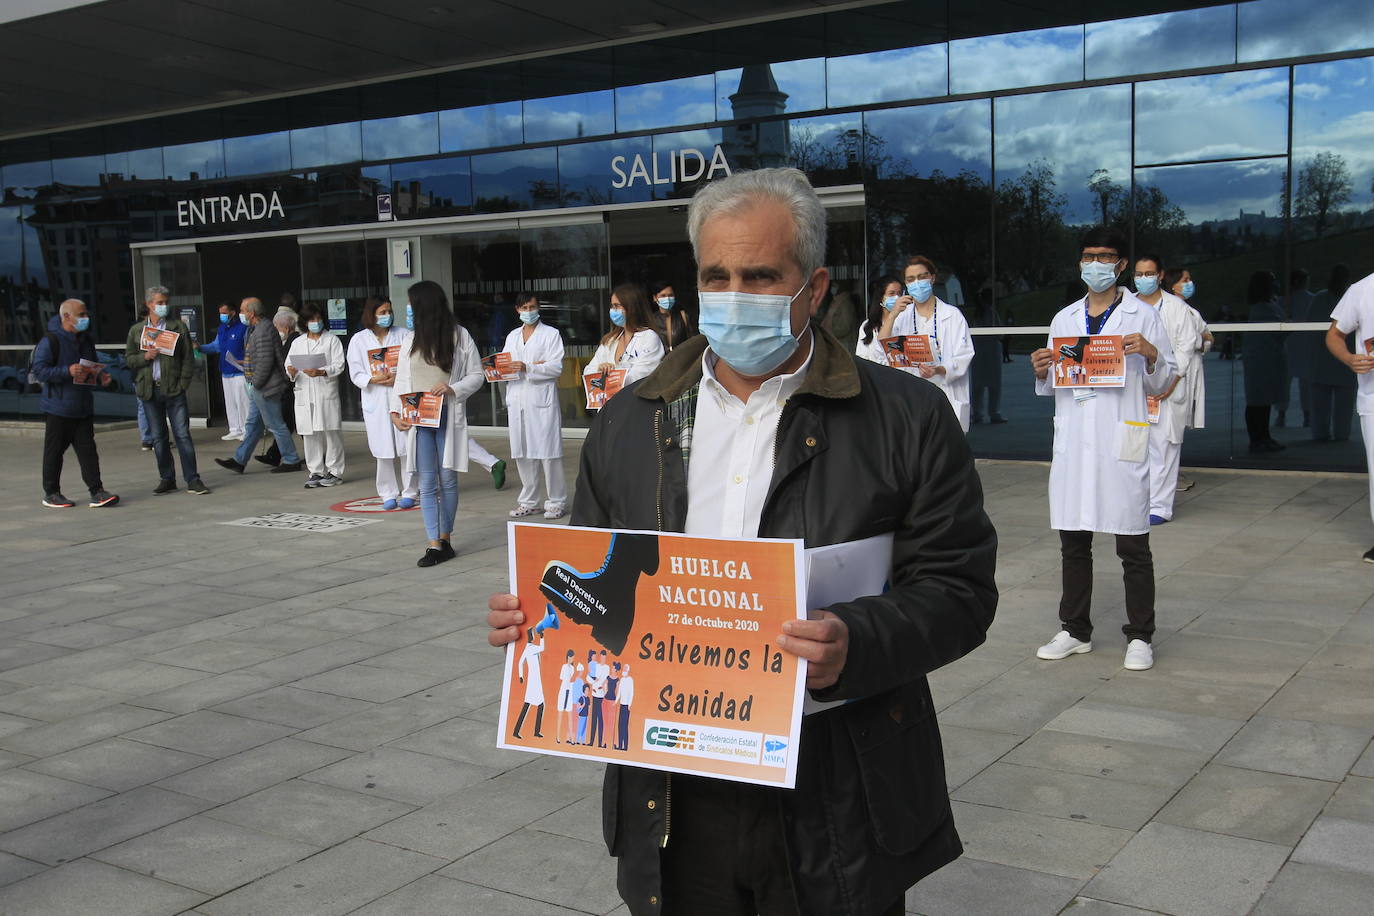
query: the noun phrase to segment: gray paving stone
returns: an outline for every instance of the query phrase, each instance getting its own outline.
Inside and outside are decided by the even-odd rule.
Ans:
[[[606,854],[604,844],[557,837],[531,830],[522,830],[493,843],[443,869],[440,875],[499,890],[525,895],[557,906],[575,900],[580,909],[601,913],[609,912],[621,902],[615,888],[615,860]],[[513,860],[522,863],[520,868],[511,868]]]
[[[1374,661],[1370,659],[1374,653],[1369,652],[1368,647],[1360,645],[1343,645],[1332,643],[1321,648],[1301,670],[1301,674],[1332,681],[1352,681],[1374,687]]]
[[[290,735],[294,730],[288,727],[208,710],[201,710],[127,733],[126,738],[161,747],[171,748],[210,757],[224,757]]]
[[[1374,876],[1340,869],[1327,868],[1290,861],[1280,871],[1252,912],[1252,916],[1293,916],[1297,914],[1320,914],[1324,916],[1368,916],[1370,903],[1374,898]]]
[[[488,724],[461,717],[456,717],[391,742],[387,746],[469,763],[497,770],[507,770],[528,762],[528,754],[496,747],[496,733]]]
[[[347,751],[290,738],[284,738],[204,765],[158,782],[160,788],[220,803],[226,803],[335,762],[349,755]]]
[[[26,639],[30,641],[72,649],[87,649],[101,647],[143,635],[143,631],[124,627],[111,626],[90,620],[43,629],[27,634]]]
[[[1083,884],[1080,879],[1054,876],[970,858],[963,857],[924,879],[906,893],[906,910],[926,916],[1029,916],[1058,913]]]
[[[85,784],[115,791],[124,791],[206,763],[208,757],[150,745],[121,738],[112,738],[28,764],[28,769]]]
[[[334,641],[295,652],[243,669],[244,672],[287,681],[297,680],[362,660],[376,654],[376,646],[350,639],[338,639]]]
[[[228,641],[282,648],[292,651],[299,651],[339,639],[337,632],[283,623],[279,623],[239,629],[223,638]]]
[[[417,644],[386,652],[368,660],[367,665],[399,669],[405,671],[439,676],[443,682],[474,672],[496,668],[504,664],[502,653],[489,649],[483,653],[428,644]]]
[[[348,913],[442,867],[446,862],[413,852],[358,839],[330,849],[200,906],[200,911],[211,916],[258,916],[265,913],[289,913],[293,916],[331,916]]]
[[[1343,681],[1324,680],[1300,675],[1291,680],[1259,711],[1265,716],[1289,719],[1298,719],[1342,725],[1358,728],[1374,721],[1374,683],[1363,683],[1355,680]]]
[[[207,640],[145,656],[148,661],[217,674],[226,673],[288,654],[289,649],[247,644],[226,640]]]
[[[1364,751],[1360,758],[1352,768],[1351,773],[1355,775],[1374,778],[1374,743],[1371,743]]]
[[[1201,770],[1209,758],[1208,753],[1114,739],[1045,730],[1032,735],[1005,755],[1004,762],[1149,785],[1179,788]]]
[[[964,727],[1023,736],[1031,734],[1072,706],[1084,696],[1086,691],[1071,688],[1047,689],[1030,693],[1017,686],[1003,685],[1000,680],[995,680],[953,704],[941,713],[941,721]]]
[[[966,855],[976,859],[1058,876],[1085,880],[1093,876],[1132,836],[1130,831],[1082,822],[965,803],[955,801],[953,805],[956,825],[964,844]]]
[[[321,847],[335,845],[416,810],[412,805],[299,779],[291,779],[216,809],[209,815],[217,819]]]
[[[412,618],[355,635],[357,640],[385,647],[400,648],[426,642],[449,634],[468,625],[465,621],[459,621],[450,613],[431,613]]]
[[[55,722],[98,709],[113,705],[128,698],[124,695],[110,691],[98,690],[73,684],[45,684],[15,690],[0,696],[0,712],[32,719]]]
[[[6,639],[4,645],[0,645],[0,670],[9,673],[48,659],[72,654],[74,650],[17,639]]]
[[[1199,683],[1176,677],[1123,677],[1114,678],[1103,684],[1090,695],[1091,702],[1204,715],[1236,720],[1244,720],[1255,714],[1274,694],[1273,687],[1241,684]]]
[[[205,672],[144,661],[132,661],[94,673],[76,679],[77,683],[94,688],[115,691],[129,695],[139,695],[163,690],[207,677]]]
[[[1258,771],[1211,764],[1186,786],[1156,817],[1161,823],[1247,838],[1291,847],[1295,845],[1330,798],[1336,787],[1334,783]]]
[[[178,714],[188,713],[266,690],[277,685],[274,680],[255,675],[231,673],[206,678],[189,684],[130,700],[131,704]]]
[[[1071,901],[1069,905],[1062,910],[1062,916],[1154,916],[1157,912],[1080,896]]]
[[[0,738],[22,732],[46,724],[41,720],[0,713]]]
[[[214,711],[301,729],[311,728],[360,710],[372,708],[374,704],[359,700],[306,690],[291,686],[281,686],[212,707]]]
[[[108,791],[25,769],[8,769],[0,773],[0,832],[7,831],[101,799],[111,795]]]
[[[569,909],[436,875],[428,875],[355,911],[351,916],[411,916],[421,913],[431,916],[466,916],[477,913],[487,916],[570,916],[586,911]]]
[[[150,876],[212,895],[222,894],[318,852],[318,847],[263,833],[201,815],[195,816],[93,854],[91,858],[141,874]]]
[[[98,862],[84,859],[55,868],[0,889],[0,913],[30,916],[69,916],[80,913],[98,913],[102,916],[155,916],[179,913],[205,900],[204,894]]]
[[[497,775],[495,770],[428,755],[388,748],[383,748],[359,754],[306,775],[308,780],[415,805],[425,805],[454,793],[465,787]]]
[[[32,728],[0,740],[0,747],[35,757],[47,757],[156,722],[169,718],[169,713],[121,704],[104,708],[49,725]]]
[[[1131,783],[1094,776],[1059,772],[1007,763],[995,763],[954,792],[952,797],[959,800],[987,806],[1041,814],[1106,826],[1138,830],[1175,794],[1173,788]]]
[[[292,621],[296,625],[346,634],[356,634],[403,621],[404,615],[361,610],[345,607],[333,607],[302,615]]]
[[[1153,711],[1086,700],[1067,710],[1045,725],[1046,729],[1132,742],[1154,744],[1185,750],[1215,753],[1244,724],[1237,720],[1158,710]]]
[[[1083,895],[1173,913],[1186,913],[1198,916],[1241,916],[1249,912],[1289,854],[1288,847],[1152,822],[1139,832],[1083,890]]]
[[[208,802],[145,786],[83,806],[0,835],[0,849],[50,865],[61,864],[193,815],[211,806]]]
[[[1349,776],[1341,784],[1323,812],[1327,816],[1374,823],[1374,779]]]
[[[1230,741],[1217,757],[1218,762],[1230,765],[1331,781],[1339,780],[1347,774],[1374,732],[1374,722],[1364,729],[1295,720],[1271,718],[1256,716]]]
[[[1293,852],[1293,861],[1307,864],[1358,872],[1367,876],[1374,876],[1374,827],[1374,823],[1327,816],[1323,815],[1316,821]]]
[[[0,852],[0,887],[7,886],[23,879],[47,870],[46,865],[6,853]]]
[[[445,681],[447,676],[404,671],[393,668],[375,667],[369,664],[352,664],[295,682],[295,686],[304,689],[378,703],[382,703],[403,697]]]

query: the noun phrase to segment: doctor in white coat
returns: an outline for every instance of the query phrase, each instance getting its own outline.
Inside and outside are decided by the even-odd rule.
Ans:
[[[613,329],[604,337],[595,353],[584,369],[583,375],[588,376],[619,367],[627,370],[622,387],[626,387],[651,373],[663,359],[665,351],[662,340],[654,329],[647,296],[644,290],[636,284],[623,284],[613,289],[608,313]]]
[[[405,473],[418,473],[420,502],[429,544],[416,566],[429,567],[456,556],[450,542],[458,505],[457,473],[468,470],[468,438],[465,401],[482,386],[485,378],[478,351],[469,333],[457,322],[441,286],[425,279],[408,288],[407,324],[414,333],[400,352],[395,381],[389,392],[391,422],[396,429],[406,434]],[[401,418],[401,395],[420,391],[443,396],[443,406],[438,428],[412,426]]]
[[[924,378],[942,389],[958,417],[961,428],[967,433],[970,424],[971,392],[969,372],[974,354],[973,343],[966,320],[960,310],[934,295],[933,286],[937,272],[933,261],[918,254],[910,259],[904,271],[905,295],[899,295],[891,307],[885,306],[881,325],[866,344],[865,340],[871,320],[861,327],[855,354],[881,364],[887,363],[880,340],[891,336],[928,335],[936,364],[903,369],[909,373]]]
[[[522,324],[507,335],[504,348],[520,376],[504,384],[511,450],[521,481],[517,507],[508,514],[516,519],[538,513],[541,472],[545,489],[544,518],[558,519],[566,514],[567,491],[562,458],[561,412],[556,384],[563,370],[565,347],[560,331],[540,320],[539,300],[533,293],[521,292],[517,299],[517,312]]]
[[[1153,666],[1151,641],[1154,629],[1154,569],[1149,544],[1149,435],[1146,396],[1163,394],[1177,372],[1166,329],[1157,312],[1115,283],[1126,267],[1126,240],[1116,231],[1099,226],[1085,234],[1081,242],[1080,273],[1089,295],[1061,310],[1052,321],[1049,345],[1031,354],[1038,395],[1055,397],[1054,440],[1049,485],[1051,527],[1060,531],[1063,585],[1060,609],[1061,632],[1036,652],[1039,658],[1053,660],[1091,651],[1092,544],[1094,531],[1116,535],[1116,553],[1122,561],[1128,623],[1122,628],[1128,640],[1124,668],[1143,671]],[[1122,335],[1125,355],[1125,387],[1054,388],[1049,369],[1054,360],[1053,337],[1079,338],[1085,335]]]
[[[367,351],[394,346],[400,347],[408,342],[411,332],[397,325],[392,305],[389,300],[369,297],[365,303],[361,318],[363,329],[354,335],[349,343],[347,357],[350,379],[360,390],[362,411],[370,451],[376,460],[376,489],[385,509],[412,508],[418,499],[418,482],[415,473],[404,474],[401,466],[407,437],[396,429],[390,421],[390,393],[395,380],[395,370],[372,372]]]
[[[305,488],[329,487],[342,483],[345,464],[338,377],[343,374],[345,367],[344,351],[336,335],[327,331],[324,310],[309,301],[300,308],[300,319],[306,330],[293,341],[285,361],[286,372],[294,381],[294,405],[297,432],[301,434],[304,442],[304,456],[309,475]],[[298,369],[293,361],[306,357],[323,357],[324,368]]]
[[[1165,524],[1172,519],[1179,474],[1181,450],[1185,429],[1202,424],[1194,421],[1192,393],[1203,371],[1202,356],[1206,348],[1206,325],[1200,315],[1179,297],[1165,290],[1163,282],[1164,268],[1157,255],[1144,255],[1136,260],[1134,278],[1137,298],[1156,309],[1164,325],[1177,365],[1176,375],[1160,399],[1157,421],[1150,425],[1150,499],[1149,520],[1151,525]]]

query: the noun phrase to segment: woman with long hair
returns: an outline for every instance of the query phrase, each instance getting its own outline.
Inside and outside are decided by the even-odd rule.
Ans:
[[[304,442],[304,456],[309,476],[304,488],[331,487],[343,482],[345,462],[338,379],[345,369],[344,351],[337,336],[329,332],[324,310],[316,302],[308,301],[301,307],[300,316],[307,330],[293,341],[285,361],[286,372],[294,380],[294,399],[297,428]],[[315,361],[323,357],[323,367],[297,368],[295,361]]]
[[[648,297],[643,288],[636,284],[620,284],[612,291],[608,313],[612,328],[602,339],[600,345],[584,370],[584,377],[619,368],[627,370],[622,386],[627,386],[651,373],[664,357],[663,343],[653,326]]]
[[[658,319],[662,322],[661,335],[667,351],[671,352],[675,347],[696,334],[690,318],[677,299],[673,285],[665,281],[657,281],[649,287],[653,292],[652,299],[657,307]]]
[[[434,281],[422,280],[407,289],[406,317],[413,334],[399,353],[395,379],[389,394],[391,423],[407,436],[405,472],[418,474],[420,500],[429,546],[416,565],[427,568],[456,556],[450,542],[458,504],[457,472],[468,470],[468,443],[465,402],[485,382],[479,353],[470,335],[457,322],[442,288]],[[429,393],[443,398],[437,428],[416,426],[402,419],[402,394]]]
[[[882,274],[869,283],[866,320],[861,324],[856,355],[873,359],[873,348],[878,338],[879,329],[884,326],[884,319],[905,292],[903,282],[892,274]],[[881,356],[881,345],[877,345],[876,355]],[[886,357],[874,361],[886,364]]]
[[[399,433],[389,420],[389,396],[396,379],[396,367],[387,368],[385,364],[374,366],[368,352],[393,347],[401,348],[412,334],[397,321],[392,303],[385,297],[369,297],[364,305],[361,317],[362,329],[350,339],[347,355],[350,379],[360,390],[362,412],[370,451],[376,461],[375,483],[384,509],[412,509],[418,498],[418,481],[415,473],[405,473],[402,468],[407,437]]]

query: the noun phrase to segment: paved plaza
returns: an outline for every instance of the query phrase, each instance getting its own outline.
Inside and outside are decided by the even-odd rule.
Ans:
[[[328,533],[221,524],[274,512],[329,514],[329,504],[370,496],[372,469],[362,434],[347,434],[351,482],[331,490],[302,490],[303,475],[227,474],[210,461],[231,451],[214,430],[196,433],[209,496],[151,495],[157,477],[131,429],[99,434],[106,486],[124,498],[116,509],[41,509],[38,438],[0,437],[0,915],[64,914],[624,914],[601,838],[600,766],[494,748],[502,654],[484,643],[485,596],[506,587],[505,513],[515,502],[480,471],[463,476],[455,560],[427,571],[415,568],[424,540],[419,512],[346,516],[375,523]],[[1359,558],[1374,541],[1364,478],[1198,472],[1172,523],[1152,537],[1159,587],[1155,669],[1124,672],[1120,571],[1108,540],[1099,537],[1095,652],[1056,663],[1033,659],[1034,648],[1057,631],[1058,537],[1048,529],[1044,465],[980,462],[989,508],[1000,535],[1000,609],[986,645],[930,678],[943,726],[950,792],[967,854],[908,894],[908,911],[929,916],[1008,914],[1369,914],[1374,885],[1374,569]],[[85,496],[69,452],[65,492]]]

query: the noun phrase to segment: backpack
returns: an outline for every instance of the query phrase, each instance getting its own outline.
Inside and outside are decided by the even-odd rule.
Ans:
[[[26,368],[26,378],[31,392],[37,390],[42,383],[36,376],[34,372],[34,363],[38,346],[41,346],[41,341],[33,350]],[[54,332],[50,330],[45,332],[44,338],[48,342],[54,362],[59,357],[59,344]]]

